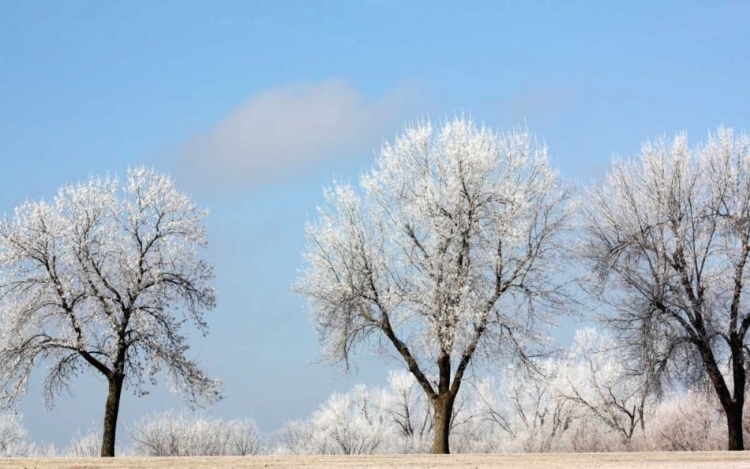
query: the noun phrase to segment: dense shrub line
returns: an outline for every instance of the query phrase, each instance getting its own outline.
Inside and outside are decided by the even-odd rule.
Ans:
[[[606,345],[609,339],[589,330],[579,332],[575,343],[567,356],[537,362],[532,373],[528,367],[509,367],[498,377],[473,379],[460,396],[451,419],[451,448],[458,453],[650,451],[696,451],[724,449],[726,421],[719,404],[711,393],[699,390],[675,390],[660,396],[650,394],[637,377],[625,378]],[[223,420],[195,413],[169,412],[148,415],[128,427],[127,438],[117,454],[136,456],[236,456],[262,454],[372,454],[425,453],[430,451],[433,427],[433,409],[411,375],[404,371],[392,371],[385,386],[356,386],[348,392],[334,394],[305,420],[288,422],[275,433],[263,435],[252,420]],[[34,444],[17,414],[5,414],[0,417],[0,454],[5,457],[45,456],[94,457],[99,455],[101,434],[97,432],[77,433],[67,448],[59,449]],[[743,428],[750,437],[750,419],[746,418]]]
[[[408,376],[393,372],[388,388],[369,389],[361,385],[346,393],[334,395],[306,420],[287,423],[275,434],[263,435],[251,420],[225,421],[188,414],[171,412],[154,414],[138,421],[130,428],[130,441],[117,451],[120,456],[231,456],[265,454],[365,454],[429,453],[432,435],[430,407],[414,398],[422,395],[404,385]],[[458,453],[651,451],[704,451],[724,449],[724,417],[717,403],[708,394],[692,391],[672,395],[653,406],[644,429],[639,426],[630,439],[602,422],[600,417],[575,404],[537,394],[526,400],[512,402],[501,411],[484,402],[486,388],[473,390],[454,415],[452,423],[451,444]],[[43,457],[48,456],[99,457],[101,436],[97,431],[75,435],[68,447],[60,449],[34,444],[16,414],[0,415],[0,456],[5,457]],[[750,418],[744,422],[745,435],[750,437]]]
[[[454,414],[451,424],[451,446],[456,453],[651,451],[703,451],[724,449],[726,424],[719,403],[709,394],[697,391],[675,392],[644,409],[644,423],[636,425],[631,435],[606,422],[609,417],[601,406],[598,410],[571,399],[552,383],[535,381],[519,386],[522,380],[508,379],[508,383],[492,388],[492,381],[484,381],[468,389]],[[270,451],[283,454],[359,454],[424,453],[429,452],[432,439],[431,412],[413,383],[406,384],[410,378],[407,374],[393,373],[388,388],[369,389],[360,385],[347,393],[334,395],[306,420],[287,423],[272,439]],[[745,434],[750,436],[750,419],[745,419]]]

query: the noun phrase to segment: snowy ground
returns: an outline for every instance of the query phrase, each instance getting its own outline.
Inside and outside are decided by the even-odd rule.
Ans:
[[[505,469],[540,469],[545,468],[613,469],[636,468],[680,469],[715,468],[750,468],[750,453],[709,452],[693,453],[674,453],[627,453],[503,455],[460,455],[440,456],[420,455],[398,456],[285,456],[181,458],[118,458],[106,460],[98,459],[65,458],[47,459],[42,458],[0,459],[0,468],[12,467],[78,469],[103,467],[108,468],[300,468],[451,468],[456,467],[479,468],[501,467]]]

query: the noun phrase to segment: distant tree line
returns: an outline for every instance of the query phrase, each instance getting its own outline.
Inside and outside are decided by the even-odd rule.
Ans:
[[[660,397],[651,394],[643,381],[635,376],[627,377],[610,335],[585,328],[577,332],[575,342],[556,358],[544,358],[538,362],[531,376],[528,368],[509,366],[493,376],[472,381],[459,396],[450,419],[450,446],[455,453],[601,452],[624,451],[704,451],[726,449],[726,423],[721,405],[713,394],[694,390],[674,390]],[[118,454],[133,456],[236,456],[260,454],[316,454],[347,455],[424,453],[431,450],[434,428],[434,410],[413,376],[405,370],[390,371],[386,385],[370,387],[359,385],[347,392],[334,394],[305,420],[287,422],[277,431],[265,434],[250,420],[225,421],[196,413],[172,412],[150,414],[127,426],[118,446]],[[101,431],[75,434],[65,448],[34,444],[17,416],[6,414],[0,418],[0,456],[56,456],[87,457],[100,455]],[[750,418],[745,417],[742,428],[745,436],[750,435]]]

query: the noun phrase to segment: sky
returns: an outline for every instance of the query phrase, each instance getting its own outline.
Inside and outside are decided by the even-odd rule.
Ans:
[[[566,179],[584,185],[604,175],[613,155],[634,155],[643,140],[686,130],[697,142],[719,124],[750,132],[750,50],[748,46],[750,3],[739,1],[526,2],[361,0],[357,1],[164,1],[156,2],[0,2],[0,213],[10,213],[21,200],[51,198],[60,186],[98,174],[123,174],[128,167],[144,164],[170,173],[199,206],[208,208],[209,246],[205,255],[215,264],[219,307],[207,314],[210,336],[192,338],[192,351],[224,385],[225,398],[210,410],[218,418],[254,418],[265,432],[278,429],[285,420],[305,418],[334,391],[345,391],[356,383],[384,384],[388,369],[400,366],[363,353],[356,357],[357,371],[347,376],[320,362],[317,337],[302,300],[289,291],[301,265],[305,222],[313,218],[324,187],[334,179],[354,181],[369,168],[381,143],[392,139],[406,123],[427,117],[438,120],[467,112],[478,122],[500,130],[524,124],[548,144],[552,161]],[[65,446],[75,432],[101,428],[107,383],[90,373],[77,377],[52,410],[46,410],[39,387],[43,374],[37,371],[19,409],[34,439]],[[119,436],[137,419],[151,412],[184,407],[162,384],[142,399],[124,391]],[[567,325],[555,333],[560,341],[568,340],[575,325]]]

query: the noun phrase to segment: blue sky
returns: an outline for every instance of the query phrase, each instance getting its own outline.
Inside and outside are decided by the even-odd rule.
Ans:
[[[565,177],[584,183],[603,174],[613,154],[631,155],[645,138],[687,129],[697,140],[719,124],[750,131],[750,58],[747,2],[482,2],[361,0],[316,2],[176,1],[146,2],[0,2],[0,211],[9,213],[20,200],[49,197],[63,184],[106,172],[122,174],[128,166],[147,164],[172,173],[199,204],[209,208],[210,258],[216,266],[219,307],[207,316],[212,330],[208,338],[195,337],[193,350],[225,384],[226,399],[213,409],[222,418],[254,416],[264,430],[276,430],[286,419],[303,418],[335,390],[348,389],[354,382],[383,383],[388,366],[367,355],[359,357],[359,374],[346,377],[317,362],[317,338],[300,300],[288,291],[300,265],[304,224],[322,198],[321,188],[335,177],[354,180],[372,162],[373,152],[384,139],[391,139],[404,123],[427,115],[437,119],[464,111],[490,126],[504,129],[524,122],[548,143],[553,160]],[[64,445],[76,429],[100,428],[107,385],[98,379],[81,375],[53,411],[45,411],[41,394],[33,388],[20,407],[35,439]],[[145,413],[182,405],[159,386],[147,398],[124,397],[120,429]],[[571,334],[568,326],[558,334],[563,341]]]

